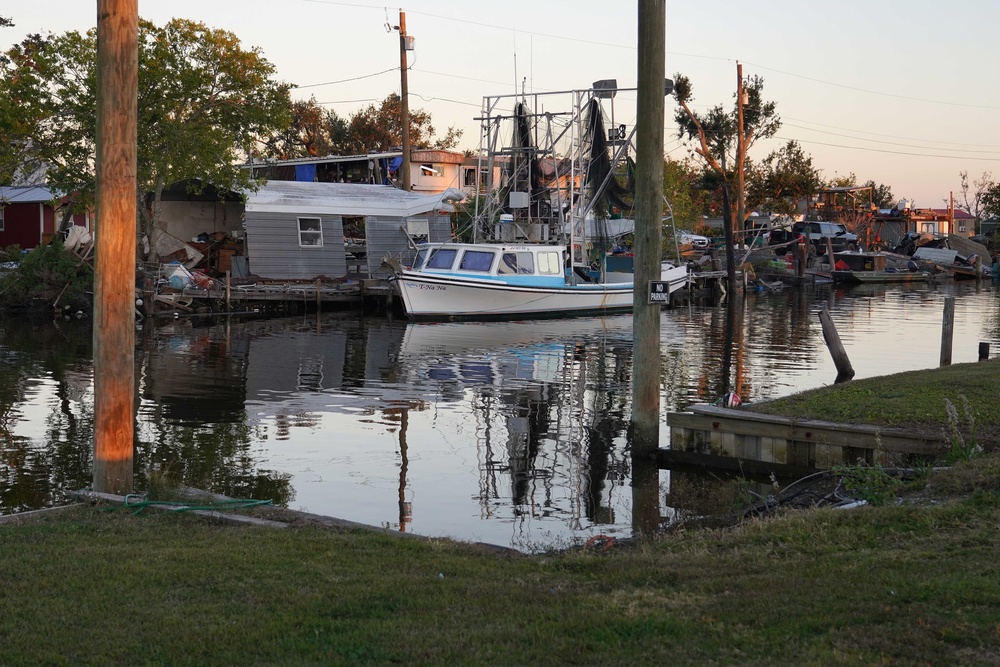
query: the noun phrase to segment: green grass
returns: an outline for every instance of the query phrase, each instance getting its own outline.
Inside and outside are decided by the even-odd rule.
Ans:
[[[1000,446],[1000,409],[997,402],[1000,395],[1000,358],[987,361],[857,380],[804,392],[775,400],[747,406],[751,411],[799,418],[874,425],[947,433],[950,438],[946,400],[958,407],[960,420],[959,427],[968,437],[971,424],[964,413],[961,397],[965,397],[972,409],[979,440],[985,446]]]
[[[0,527],[0,664],[102,665],[167,664],[664,664],[995,664],[1000,657],[1000,544],[1000,495],[981,480],[958,487],[979,493],[941,503],[793,513],[723,531],[691,531],[640,544],[616,546],[606,553],[577,549],[537,556],[514,556],[445,541],[406,540],[369,532],[340,532],[316,528],[262,529],[217,525],[194,516],[156,513],[137,515],[87,506]]]

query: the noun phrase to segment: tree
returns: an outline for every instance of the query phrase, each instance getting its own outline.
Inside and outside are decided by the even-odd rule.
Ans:
[[[869,180],[862,186],[871,188],[872,204],[879,209],[892,209],[897,203],[889,185],[883,184],[878,184],[873,180]]]
[[[358,154],[374,151],[384,152],[399,148],[402,144],[401,119],[401,99],[398,94],[392,93],[377,106],[373,104],[351,115],[344,143],[341,147],[341,151],[348,154]],[[410,130],[409,134],[411,147],[424,149],[428,148],[445,149],[455,148],[462,135],[462,130],[450,126],[444,136],[434,142],[435,131],[430,114],[422,109],[415,110],[411,108],[409,112]]]
[[[804,152],[800,144],[791,139],[782,148],[772,152],[757,165],[752,165],[749,171],[747,201],[748,209],[764,209],[772,213],[791,214],[795,212],[797,202],[800,198],[808,196],[817,190],[822,184],[818,169],[813,166],[812,157]]]
[[[698,139],[694,151],[721,180],[724,216],[729,222],[724,228],[726,239],[727,267],[730,289],[734,290],[736,285],[733,232],[737,224],[731,205],[731,185],[733,178],[729,165],[737,161],[737,150],[740,145],[737,120],[740,109],[736,105],[731,112],[726,112],[721,105],[717,105],[704,114],[697,114],[690,107],[693,97],[692,84],[686,76],[678,73],[675,77],[674,94],[680,106],[674,117],[678,125],[678,138]],[[772,137],[781,125],[774,102],[765,102],[762,97],[763,79],[754,75],[742,86],[747,98],[742,105],[743,121],[742,147],[745,154],[757,140]]]
[[[1000,183],[993,182],[983,193],[980,198],[981,207],[980,212],[984,219],[1000,219]]]
[[[984,171],[979,179],[972,181],[970,186],[968,171],[961,171],[958,201],[955,205],[975,217],[975,228],[978,233],[984,213],[984,195],[998,186],[992,179],[992,172]]]
[[[0,27],[13,27],[14,25],[13,21],[9,18],[0,16]]]
[[[213,185],[224,190],[239,191],[256,186],[249,173],[238,164],[259,138],[281,131],[289,124],[289,85],[273,80],[274,66],[256,49],[244,50],[235,34],[183,19],[173,19],[162,27],[140,20],[139,43],[137,205],[143,233],[151,235],[158,219],[160,199],[164,186],[181,181]],[[4,118],[2,104],[15,104],[29,109],[18,147],[21,163],[34,162],[46,165],[49,185],[74,197],[77,202],[90,203],[94,195],[94,138],[96,130],[96,29],[84,34],[74,31],[52,36],[32,36],[8,51],[0,64],[0,119]],[[13,102],[6,102],[7,93],[14,93]]]
[[[288,128],[263,140],[263,152],[266,157],[282,160],[306,157],[324,156],[338,153],[347,138],[348,121],[340,116],[333,110],[324,109],[313,97],[306,101],[300,100],[292,102],[290,110],[291,121]]]

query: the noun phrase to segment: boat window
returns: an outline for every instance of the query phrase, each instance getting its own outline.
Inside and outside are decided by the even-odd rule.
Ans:
[[[502,275],[519,274],[534,274],[534,263],[532,254],[529,252],[508,252],[503,254],[497,272]]]
[[[322,222],[320,218],[298,218],[299,247],[319,247],[323,246]]]
[[[540,252],[538,255],[538,271],[540,274],[553,275],[561,275],[563,271],[563,265],[560,252]]]
[[[412,268],[416,270],[422,267],[426,258],[428,250],[423,249],[418,251],[413,263],[413,267]]]
[[[463,255],[460,265],[461,270],[488,272],[492,265],[495,253],[488,251],[466,250]]]
[[[457,249],[438,248],[440,249],[433,250],[427,261],[426,268],[433,269],[450,269],[454,263],[457,253]]]

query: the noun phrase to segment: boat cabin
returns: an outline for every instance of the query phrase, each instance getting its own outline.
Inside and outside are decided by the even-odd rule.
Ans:
[[[514,285],[549,285],[556,286],[565,284],[565,250],[559,246],[496,245],[444,243],[440,244],[418,244],[412,270],[427,273],[438,273],[477,279],[495,280]]]

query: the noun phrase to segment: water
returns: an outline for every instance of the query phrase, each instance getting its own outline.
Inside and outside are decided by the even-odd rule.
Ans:
[[[136,485],[143,488],[151,471],[160,470],[190,485],[238,497],[268,498],[289,507],[409,532],[532,549],[582,540],[597,534],[631,534],[631,466],[627,438],[632,361],[630,316],[528,322],[420,324],[348,314],[323,314],[243,322],[175,320],[137,330]],[[692,306],[661,314],[662,402],[664,412],[735,391],[746,401],[758,401],[832,383],[837,374],[823,341],[817,312],[828,307],[859,378],[936,367],[939,358],[944,297],[956,296],[953,362],[975,362],[980,341],[1000,352],[1000,300],[990,284],[958,283],[941,286],[867,286],[753,293],[732,308]],[[86,322],[31,323],[11,319],[0,323],[0,514],[65,503],[67,493],[90,484],[93,425],[91,334]],[[661,487],[670,487],[670,474],[660,472]],[[660,444],[670,440],[664,417]]]

